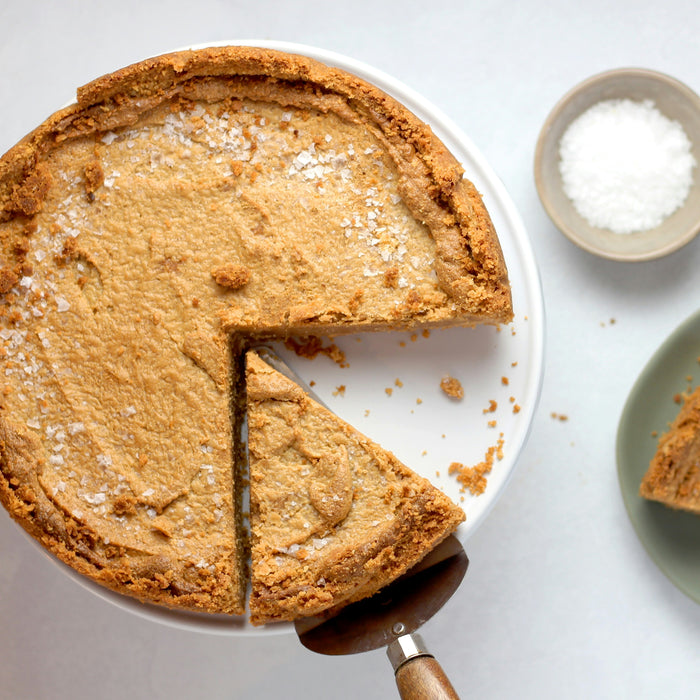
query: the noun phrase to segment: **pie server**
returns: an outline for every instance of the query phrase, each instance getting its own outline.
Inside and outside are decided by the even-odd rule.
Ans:
[[[401,577],[371,597],[344,607],[335,616],[302,618],[294,623],[301,644],[314,652],[331,655],[359,653],[386,646],[388,656],[393,667],[400,696],[405,700],[431,699],[458,699],[457,694],[439,664],[427,649],[421,637],[413,633],[444,605],[461,583],[468,566],[468,558],[458,539],[452,534],[421,561]]]
[[[328,655],[341,655],[365,652],[386,646],[388,656],[392,665],[400,695],[405,700],[414,700],[430,698],[450,700],[459,698],[441,667],[426,647],[421,637],[415,631],[441,609],[460,585],[468,566],[468,558],[460,542],[454,535],[450,535],[409,571],[371,597],[346,606],[335,614],[303,618],[295,622],[295,629],[302,644],[311,651]],[[287,364],[268,346],[259,346],[254,349],[265,361],[286,376],[299,384],[316,400],[322,403],[319,398]]]

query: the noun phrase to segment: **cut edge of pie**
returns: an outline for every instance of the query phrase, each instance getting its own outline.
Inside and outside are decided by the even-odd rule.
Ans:
[[[640,485],[640,495],[646,499],[659,502],[673,509],[684,510],[700,515],[700,386],[686,397],[678,414],[666,432],[660,437],[657,450]]]
[[[310,397],[301,387],[264,362],[253,350],[246,355],[247,368],[248,426],[251,510],[251,576],[250,619],[254,625],[328,613],[376,593],[421,560],[465,519],[464,512],[436,487],[401,463],[396,457]]]
[[[23,401],[4,394],[0,411],[0,500],[13,518],[47,549],[78,572],[114,590],[150,602],[206,612],[244,614],[245,550],[241,543],[241,444],[236,435],[246,398],[240,395],[242,368],[237,366],[238,343],[260,337],[332,335],[359,331],[508,323],[513,315],[506,265],[491,220],[475,187],[463,175],[463,169],[425,124],[387,94],[357,77],[305,57],[250,47],[222,47],[164,55],[128,67],[79,88],[77,102],[53,115],[0,158],[0,306],[0,353],[9,392],[23,391],[10,374],[39,381],[45,371],[59,389],[70,363],[51,368],[62,344],[83,342],[78,358],[94,361],[99,346],[107,359],[94,391],[109,392],[98,382],[120,371],[119,348],[101,336],[97,321],[112,313],[116,323],[130,323],[126,337],[136,357],[156,358],[160,350],[181,355],[180,365],[167,368],[174,382],[194,379],[181,405],[215,399],[218,415],[208,416],[209,441],[197,446],[191,429],[191,452],[213,448],[219,459],[214,472],[181,468],[177,487],[161,495],[139,478],[138,465],[112,463],[112,455],[99,452],[102,429],[93,410],[88,421],[59,426],[15,410]],[[109,173],[102,172],[99,159],[132,128],[183,104],[192,116],[196,105],[208,106],[237,98],[265,102],[303,114],[336,115],[338,123],[362,125],[396,166],[398,193],[413,217],[430,231],[435,247],[434,270],[440,290],[426,296],[398,287],[395,275],[385,277],[385,287],[395,289],[397,304],[391,315],[362,312],[361,292],[337,304],[296,303],[273,316],[244,315],[220,300],[235,299],[246,270],[200,269],[196,278],[219,326],[207,319],[200,324],[192,309],[153,308],[153,319],[114,312],[114,297],[92,313],[85,304],[93,282],[112,282],[112,269],[101,267],[108,258],[108,235],[92,240],[86,232],[65,234],[69,221],[58,222],[51,207],[62,205],[61,157],[64,151],[84,158],[77,188],[80,212],[107,206],[119,187],[106,190]],[[171,504],[182,510],[189,478],[206,498],[211,478],[224,501],[209,503],[213,516],[231,524],[206,560],[179,560],[130,545],[126,536],[110,541],[96,524],[107,492],[108,516],[129,521],[134,509],[151,530],[146,539],[171,538],[176,524],[163,515]],[[69,426],[78,426],[95,445],[75,465],[93,480],[88,486],[74,485],[91,519],[70,509],[61,447],[78,443]],[[158,274],[175,298],[190,288],[177,286],[180,260],[169,256],[165,222],[158,220]],[[85,312],[81,337],[50,336],[56,347],[44,353],[50,338],[42,336],[44,325]],[[84,264],[86,271],[73,292],[57,277]],[[103,486],[94,483],[97,466],[85,467],[88,457],[110,472]],[[128,427],[135,407],[128,402],[113,417]],[[125,486],[125,497],[111,498],[107,482]],[[43,235],[60,247],[48,253],[37,248]],[[191,427],[194,416],[171,416],[171,423]],[[88,376],[99,365],[87,363],[76,374]],[[145,301],[155,288],[133,291]],[[237,173],[220,179],[220,187],[229,186]],[[59,414],[64,404],[56,403],[49,415]],[[29,397],[45,408],[39,392]],[[125,388],[134,378],[129,377],[114,387]],[[205,385],[208,393],[197,396],[196,387]],[[226,459],[235,466],[227,477]]]

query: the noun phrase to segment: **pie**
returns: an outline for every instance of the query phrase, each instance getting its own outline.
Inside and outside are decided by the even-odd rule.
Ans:
[[[512,317],[510,287],[498,239],[482,200],[454,158],[424,124],[393,99],[357,77],[301,56],[248,47],[225,47],[175,53],[139,62],[78,89],[76,103],[54,114],[0,159],[0,500],[18,522],[59,559],[100,584],[142,600],[192,610],[241,614],[245,611],[246,559],[241,500],[245,485],[240,428],[245,407],[242,354],[255,338],[327,335],[361,331],[507,323]]]
[[[661,436],[657,450],[641,483],[640,495],[647,499],[660,502],[669,507],[700,514],[700,387],[697,387],[685,400],[678,414],[666,433]]]
[[[446,495],[406,467],[392,455],[310,397],[301,387],[263,361],[254,351],[248,351],[246,380],[251,517],[251,575],[250,620],[255,624],[297,619],[335,609],[375,593],[418,562],[461,523],[465,514]]]

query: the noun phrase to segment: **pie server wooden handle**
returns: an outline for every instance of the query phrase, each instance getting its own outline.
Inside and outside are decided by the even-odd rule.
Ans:
[[[387,654],[394,668],[396,681],[400,696],[404,700],[459,700],[459,697],[437,660],[428,652],[420,635],[414,634],[407,634],[399,637],[387,647]]]

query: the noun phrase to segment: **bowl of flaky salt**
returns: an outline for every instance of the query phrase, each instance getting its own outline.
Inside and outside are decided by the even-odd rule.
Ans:
[[[536,145],[534,171],[539,197],[548,215],[560,231],[584,250],[609,259],[623,261],[651,260],[673,252],[689,242],[700,232],[700,98],[690,88],[670,76],[646,69],[627,68],[608,71],[585,80],[562,97],[545,120]]]

